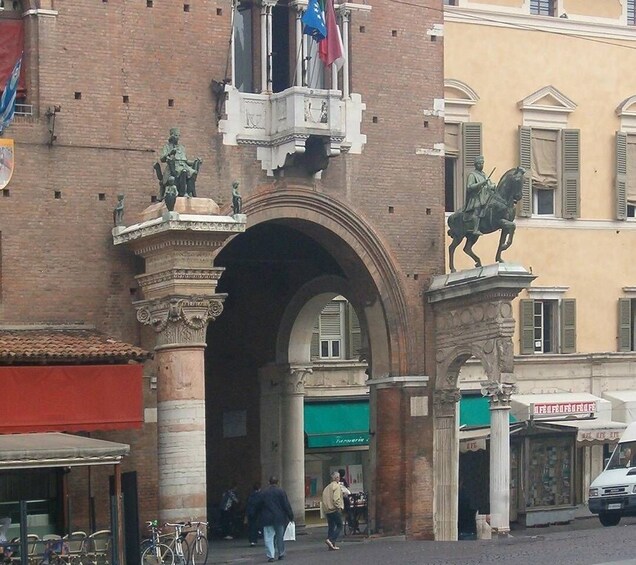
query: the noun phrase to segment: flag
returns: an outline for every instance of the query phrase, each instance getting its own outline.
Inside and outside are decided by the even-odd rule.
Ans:
[[[304,26],[303,33],[312,36],[317,41],[323,40],[327,35],[327,30],[325,22],[325,15],[323,3],[323,0],[309,0],[307,8],[303,15],[301,20]]]
[[[18,81],[20,74],[22,55],[20,55],[8,79],[1,97],[0,98],[0,134],[10,124],[13,119],[15,112],[16,97],[17,91]]]
[[[319,56],[325,66],[329,66],[335,64],[338,70],[343,66],[345,61],[344,52],[344,48],[339,28],[337,24],[333,0],[326,0],[325,10],[326,22],[326,38],[319,42]]]

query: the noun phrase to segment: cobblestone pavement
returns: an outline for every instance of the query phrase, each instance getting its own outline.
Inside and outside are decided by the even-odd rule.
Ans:
[[[288,542],[285,563],[347,565],[408,565],[412,564],[435,565],[480,565],[484,564],[543,565],[636,565],[636,518],[624,519],[618,527],[602,528],[596,518],[585,518],[567,525],[515,530],[508,539],[452,542],[406,541],[403,537],[381,538],[346,538],[340,543],[341,551],[328,551],[324,542],[325,528],[311,528],[295,542]],[[208,564],[235,563],[253,564],[267,562],[261,539],[257,547],[251,547],[243,540],[217,541],[211,543]]]

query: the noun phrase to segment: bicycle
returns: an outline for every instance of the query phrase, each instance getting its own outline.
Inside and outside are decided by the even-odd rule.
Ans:
[[[186,538],[189,532],[183,531],[191,524],[188,522],[180,522],[176,523],[166,523],[163,525],[174,529],[174,533],[160,535],[160,539],[165,541],[166,545],[172,549],[174,554],[174,561],[176,565],[186,565],[189,563],[190,555],[190,548]]]
[[[190,544],[190,565],[206,565],[208,556],[208,541],[204,531],[207,531],[208,523],[199,521],[197,522],[190,522],[189,525],[195,528],[195,530],[187,533],[194,533],[194,538]]]
[[[157,525],[157,520],[145,522],[147,526],[151,531],[151,538],[142,542],[141,547],[143,550],[141,557],[141,561],[142,565],[175,565],[174,551],[168,546],[160,541],[161,532]]]

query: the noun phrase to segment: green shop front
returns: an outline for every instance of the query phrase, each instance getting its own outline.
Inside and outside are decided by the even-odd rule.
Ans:
[[[347,482],[352,493],[362,493],[368,490],[364,480],[368,477],[369,461],[369,400],[365,399],[334,399],[319,401],[306,400],[304,407],[305,435],[305,517],[307,525],[324,523],[320,516],[320,502],[323,488],[330,482],[330,476],[332,472],[344,469]]]

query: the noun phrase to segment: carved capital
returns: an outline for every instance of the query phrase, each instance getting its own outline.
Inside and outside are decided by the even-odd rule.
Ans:
[[[307,377],[309,375],[313,373],[313,369],[309,366],[290,366],[289,371],[282,379],[282,388],[283,394],[291,395],[304,394],[305,390],[304,389]]]
[[[491,381],[487,381],[482,383],[481,384],[481,391],[482,395],[489,398],[491,408],[506,408],[510,407],[510,396],[515,393],[517,389],[513,383],[507,383]]]
[[[176,297],[157,300],[141,303],[137,310],[137,318],[140,323],[151,326],[157,334],[157,347],[172,345],[184,345],[205,344],[205,336],[208,323],[216,319],[223,312],[223,302],[221,297],[214,298],[194,296],[190,297]]]
[[[443,389],[435,390],[433,397],[433,402],[436,416],[447,417],[454,415],[457,402],[461,399],[461,394],[458,388],[454,388],[452,389]]]

